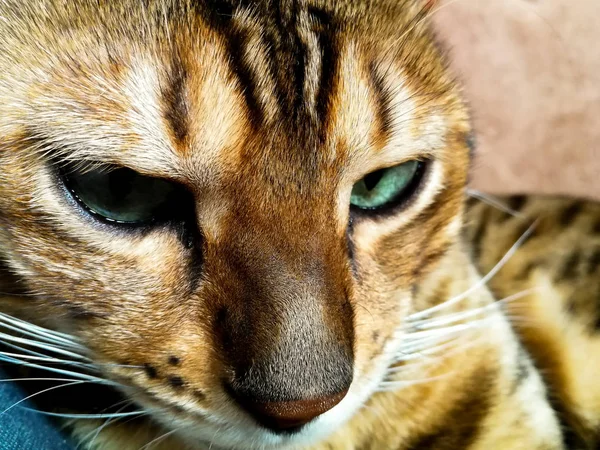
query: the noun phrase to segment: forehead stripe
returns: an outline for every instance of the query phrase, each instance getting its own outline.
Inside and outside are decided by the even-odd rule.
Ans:
[[[167,122],[171,129],[176,145],[182,145],[185,141],[189,132],[188,115],[189,109],[186,97],[186,91],[187,72],[185,67],[179,57],[174,57],[172,63],[166,86],[162,93],[163,105],[163,113]]]
[[[232,20],[234,13],[234,8],[227,1],[217,2],[210,0],[205,0],[197,2],[203,6],[200,10],[205,12],[204,18],[209,26],[223,37],[229,55],[228,62],[232,74],[236,79],[239,85],[240,90],[244,98],[249,112],[248,119],[252,126],[257,127],[264,121],[264,113],[259,102],[257,92],[257,83],[250,65],[244,58],[245,52],[245,47],[248,42],[248,35]]]

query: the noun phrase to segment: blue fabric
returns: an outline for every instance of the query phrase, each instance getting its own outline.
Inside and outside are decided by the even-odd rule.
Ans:
[[[23,406],[33,407],[27,401],[0,415],[0,450],[73,450],[68,440],[45,416],[18,407]],[[0,413],[24,397],[22,392],[15,383],[10,382],[0,383]],[[0,368],[0,380],[8,378]]]

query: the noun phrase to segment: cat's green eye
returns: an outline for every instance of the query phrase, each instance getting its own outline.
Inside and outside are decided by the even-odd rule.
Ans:
[[[164,217],[166,212],[178,201],[178,187],[174,184],[161,179],[145,176],[126,168],[117,168],[110,170],[93,170],[82,172],[71,170],[65,171],[63,177],[65,184],[76,200],[86,208],[90,213],[111,222],[127,224],[141,224],[150,222]]]
[[[423,163],[417,160],[412,160],[393,167],[378,170],[369,174],[354,185],[351,194],[350,202],[352,206],[365,210],[376,210],[390,206],[397,203],[407,196],[411,194],[422,172],[422,167]]]

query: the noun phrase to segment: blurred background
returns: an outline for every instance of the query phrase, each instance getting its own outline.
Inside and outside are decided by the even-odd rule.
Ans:
[[[478,143],[476,160],[472,173],[472,188],[491,193],[544,193],[582,196],[600,199],[600,0],[439,0],[435,7],[434,22],[441,40],[446,43],[456,75],[463,83],[467,99],[471,105]]]

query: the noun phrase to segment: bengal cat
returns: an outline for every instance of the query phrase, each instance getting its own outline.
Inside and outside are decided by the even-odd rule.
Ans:
[[[4,0],[0,2],[0,219],[2,360],[10,366],[44,370],[42,377],[64,380],[37,398],[40,412],[60,417],[81,448],[113,450],[162,449],[578,449],[597,449],[600,426],[600,206],[564,200],[512,198],[495,207],[468,198],[466,189],[472,138],[468,111],[427,22],[435,3],[411,0]],[[31,372],[14,371],[27,388]]]

